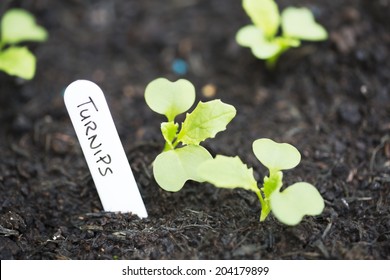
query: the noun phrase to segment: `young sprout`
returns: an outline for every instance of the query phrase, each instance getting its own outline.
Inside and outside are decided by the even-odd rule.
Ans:
[[[292,47],[296,47],[300,46],[300,40],[315,41],[319,41],[327,39],[327,32],[322,26],[315,22],[314,16],[308,8],[301,8],[287,7],[280,16],[278,7],[274,0],[243,0],[243,8],[251,19],[253,24],[242,27],[236,34],[236,40],[239,45],[250,48],[255,57],[266,60],[267,67],[273,69],[280,55]],[[281,35],[277,35],[281,26],[282,31]]]
[[[155,179],[159,186],[165,190],[175,192],[180,190],[188,179],[203,183],[203,179],[197,174],[197,169],[200,164],[207,160],[212,159],[210,154],[200,143],[209,138],[213,138],[219,132],[225,130],[228,123],[234,118],[236,111],[234,107],[217,100],[206,102],[200,102],[190,114],[188,112],[184,121],[180,126],[175,120],[176,116],[185,112],[195,103],[195,88],[189,81],[182,79],[175,82],[171,82],[164,78],[158,78],[148,84],[145,90],[145,99],[147,104],[153,111],[166,116],[167,122],[161,123],[161,129],[162,135],[165,140],[165,146],[163,152],[158,155],[153,163],[153,171]]]
[[[277,143],[269,139],[263,138],[256,140],[253,144],[253,150],[255,155],[262,164],[267,167],[269,171],[269,175],[264,177],[263,187],[259,188],[257,182],[254,177],[252,168],[248,168],[238,157],[230,157],[218,155],[213,159],[208,160],[204,162],[199,166],[198,173],[204,180],[213,184],[217,187],[224,188],[235,188],[239,187],[256,192],[262,207],[260,221],[264,221],[271,211],[278,220],[287,225],[295,225],[299,223],[305,215],[317,215],[321,214],[324,208],[324,201],[317,189],[311,184],[304,182],[299,182],[292,185],[281,191],[283,183],[283,175],[282,170],[286,170],[291,169],[298,165],[301,159],[299,151],[293,146],[286,143]]]
[[[27,47],[18,46],[16,45],[24,41],[32,41],[41,42],[46,40],[48,36],[47,31],[42,27],[36,24],[34,16],[25,10],[19,9],[11,9],[5,13],[1,20],[0,56],[0,70],[12,75],[28,80],[33,78],[35,74],[36,64],[36,57],[29,51]]]

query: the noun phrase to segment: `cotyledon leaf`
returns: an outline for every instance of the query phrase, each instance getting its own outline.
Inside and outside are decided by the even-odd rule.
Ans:
[[[18,76],[24,79],[28,80],[32,79],[35,73],[36,65],[36,57],[25,47],[9,47],[0,53],[0,70],[4,71],[10,75]]]
[[[288,225],[295,225],[299,223],[305,215],[317,215],[321,214],[325,206],[324,201],[318,190],[311,184],[304,182],[298,182],[288,187],[282,192],[277,191],[273,192],[270,198],[270,203],[272,212],[279,221]]]
[[[193,104],[195,100],[195,89],[192,83],[184,79],[180,79],[174,82],[172,82],[164,78],[157,78],[148,84],[145,90],[145,100],[148,106],[154,111],[167,117],[168,122],[173,121],[176,116],[188,110]]]
[[[276,34],[278,30],[280,23],[280,15],[278,7],[274,0],[243,0],[243,7],[246,12],[251,19],[255,26],[263,31],[264,35],[268,38],[273,38]]]
[[[268,168],[272,172],[276,171],[285,170],[293,168],[298,165],[301,159],[301,156],[298,150],[293,146],[287,143],[278,143],[270,139],[264,138],[256,140],[253,144],[253,150],[255,155],[262,164]]]
[[[182,188],[187,180],[192,180],[200,182],[205,180],[197,174],[198,167],[207,160],[212,159],[212,157],[208,151],[201,146],[189,145],[174,150],[170,150],[162,153],[157,156],[153,164],[153,171],[156,182],[158,183],[160,187],[167,191],[176,192]]]
[[[248,25],[243,27],[237,32],[236,36],[236,40],[238,44],[242,46],[251,48],[253,55],[260,59],[267,59],[274,56],[279,53],[281,49],[281,45],[277,41],[273,40],[267,40],[263,33],[260,29],[253,25]]]
[[[204,180],[213,184],[218,187],[225,188],[236,188],[238,187],[254,191],[258,190],[257,183],[254,177],[252,168],[248,168],[246,164],[244,164],[238,156],[234,157],[230,157],[221,155],[217,155],[214,159],[207,160],[199,166],[198,173]]]
[[[327,32],[324,27],[319,24],[315,22],[314,16],[310,10],[306,8],[298,8],[290,7],[285,9],[282,13],[282,27],[284,36],[289,37],[303,39],[303,40],[318,41],[324,40],[328,37]]]
[[[24,41],[37,41],[41,42],[46,40],[48,36],[46,29],[36,24],[34,15],[25,10],[21,9],[11,9],[5,13],[1,21],[1,40],[3,44],[15,44]]]

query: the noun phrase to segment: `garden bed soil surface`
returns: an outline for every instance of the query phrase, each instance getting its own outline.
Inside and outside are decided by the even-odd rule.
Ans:
[[[69,0],[63,1],[36,0],[32,1],[13,1],[12,6],[25,8],[35,14],[40,24],[48,29],[51,38],[45,43],[28,45],[38,58],[36,77],[32,81],[24,82],[0,73],[0,259],[390,259],[390,38],[389,27],[390,1],[348,0],[339,1],[279,0],[281,8],[291,5],[309,7],[329,32],[329,40],[318,43],[308,43],[283,55],[275,69],[270,71],[246,49],[239,47],[234,38],[237,30],[250,21],[237,0],[103,1]],[[190,79],[197,89],[197,100],[205,101],[216,98],[237,107],[237,116],[225,130],[203,144],[214,154],[238,155],[253,169],[260,182],[267,172],[252,154],[251,145],[255,139],[266,137],[293,144],[302,152],[302,163],[284,175],[286,185],[302,180],[314,184],[324,197],[326,206],[323,215],[305,218],[300,225],[292,227],[281,224],[271,214],[265,222],[259,222],[260,206],[255,194],[241,189],[229,190],[215,188],[211,185],[188,182],[180,192],[168,193],[159,188],[152,176],[151,163],[164,146],[159,127],[164,118],[150,111],[143,98],[145,86],[157,77]],[[145,220],[129,214],[102,213],[102,207],[61,96],[66,86],[76,79],[88,79],[97,83],[104,91],[124,147],[150,216]],[[171,67],[174,59],[184,59],[189,65],[188,73],[183,76],[174,73]]]

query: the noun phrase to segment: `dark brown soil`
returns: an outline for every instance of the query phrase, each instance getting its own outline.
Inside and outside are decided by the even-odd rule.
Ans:
[[[63,1],[36,0],[32,1],[13,1],[12,5],[30,10],[50,32],[50,38],[46,43],[29,45],[38,58],[37,77],[26,83],[0,73],[0,259],[390,259],[390,1],[355,0],[325,1],[303,0],[277,0],[283,8],[289,5],[309,7],[330,33],[330,40],[319,43],[308,43],[283,55],[274,71],[267,71],[263,62],[255,59],[248,50],[237,46],[234,39],[235,32],[249,21],[238,0],[100,1],[73,0]],[[209,83],[217,89],[215,97],[237,107],[237,116],[223,133],[204,143],[215,154],[238,155],[253,168],[259,180],[267,173],[251,152],[251,144],[256,138],[267,137],[296,145],[303,155],[301,165],[285,174],[286,184],[301,180],[315,184],[327,202],[322,216],[308,217],[297,227],[284,226],[271,216],[265,222],[259,223],[260,206],[255,194],[242,190],[221,190],[206,184],[189,183],[178,193],[166,193],[158,187],[151,174],[151,163],[163,146],[158,124],[164,119],[150,111],[143,100],[143,91],[148,82],[158,77],[189,79],[196,86],[199,100],[209,100],[202,93],[202,88]],[[105,93],[120,135],[149,213],[149,218],[141,220],[129,214],[104,213],[88,169],[63,102],[62,93],[67,85],[77,79],[89,79],[100,85]],[[185,59],[191,66],[187,75],[179,76],[172,72],[171,66],[175,58]]]

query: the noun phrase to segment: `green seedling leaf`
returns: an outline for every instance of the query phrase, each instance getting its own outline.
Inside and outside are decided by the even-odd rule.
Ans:
[[[173,121],[169,122],[163,122],[161,125],[161,131],[164,138],[166,142],[170,149],[174,149],[173,142],[176,137],[179,125]]]
[[[283,184],[283,174],[281,171],[277,171],[270,174],[270,176],[265,176],[263,180],[263,188],[261,189],[264,194],[265,200],[261,203],[262,205],[260,220],[260,221],[264,221],[271,211],[270,198],[271,194],[276,191],[279,191]]]
[[[307,8],[286,8],[280,16],[278,7],[274,0],[243,0],[243,8],[252,20],[253,25],[249,25],[242,28],[236,33],[236,40],[239,45],[250,48],[255,57],[266,60],[266,65],[269,69],[273,69],[280,56],[291,47],[298,47],[301,39],[306,40],[317,41],[327,39],[327,32],[322,26],[316,23],[312,14]],[[282,27],[282,35],[278,35],[278,31],[280,26]]]
[[[271,174],[269,175],[271,176],[265,176],[263,180],[263,189],[262,189],[265,195],[265,197],[269,198],[272,193],[280,190],[283,184],[283,173],[280,171],[278,171]]]
[[[278,42],[274,41],[268,41],[265,37],[263,33],[260,29],[253,25],[250,25],[243,27],[237,32],[236,36],[236,40],[238,44],[244,47],[249,47],[251,50],[254,56],[260,59],[267,59],[276,55],[281,51],[281,46]]]
[[[191,82],[187,80],[181,79],[175,82],[172,82],[164,78],[159,78],[154,80],[148,84],[145,90],[145,99],[148,106],[154,111],[158,113],[166,116],[169,122],[173,121],[176,116],[188,110],[193,104],[195,100],[195,89]]]
[[[319,41],[324,40],[328,38],[327,32],[324,27],[317,23],[316,23],[313,15],[309,9],[305,8],[296,8],[290,7],[285,9],[282,13],[282,27],[284,36],[302,39],[302,40]]]
[[[36,65],[36,59],[34,55],[25,47],[9,47],[0,53],[0,70],[1,70],[11,75],[17,76],[22,78],[28,80],[32,79],[35,73]]]
[[[176,149],[164,152],[158,155],[153,164],[153,171],[156,182],[158,183],[160,187],[167,191],[176,192],[182,188],[187,180],[193,180],[199,182],[204,182],[203,178],[199,176],[197,171],[199,166],[206,161],[212,159],[212,157],[206,149],[200,146],[191,145]]]
[[[255,46],[261,44],[266,40],[264,35],[263,32],[254,25],[247,25],[239,29],[239,30],[236,35],[236,40],[238,44],[244,47],[248,47],[252,48],[252,46]]]
[[[276,34],[278,30],[280,23],[280,16],[278,7],[276,3],[272,0],[243,0],[243,7],[246,12],[251,19],[255,26],[262,31],[266,38],[273,38]]]
[[[257,183],[253,175],[253,169],[247,167],[247,165],[243,163],[239,157],[230,157],[219,155],[217,155],[215,159],[208,160],[203,163],[199,166],[198,173],[204,180],[213,184],[218,187],[225,188],[236,188],[238,187],[257,192],[258,190]]]
[[[299,182],[290,186],[282,192],[276,191],[271,195],[270,202],[273,213],[278,220],[283,223],[291,226],[296,225],[300,222],[305,215],[317,215],[321,214],[325,206],[324,201],[317,189],[311,184],[303,182]]]
[[[291,47],[298,47],[302,44],[301,43],[298,39],[287,37],[276,37],[274,41],[276,42],[274,43],[280,46],[280,47],[283,51],[286,50]]]
[[[254,153],[260,162],[269,169],[271,173],[276,172],[281,170],[285,170],[293,168],[298,165],[301,159],[301,156],[298,150],[293,146],[289,144],[285,143],[277,143],[269,139],[264,138],[256,140],[253,144],[253,149]]]
[[[7,11],[3,17],[1,23],[1,40],[2,44],[15,44],[24,41],[37,41],[39,42],[47,40],[48,35],[47,31],[42,27],[36,24],[34,16],[30,13],[22,9],[12,9]]]
[[[178,135],[178,141],[188,145],[196,145],[208,138],[213,138],[219,132],[225,130],[228,123],[233,119],[236,114],[236,109],[232,106],[224,103],[219,100],[215,100],[204,103],[200,102],[191,114],[187,114],[185,121],[183,122],[181,130]]]

